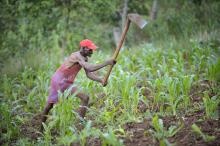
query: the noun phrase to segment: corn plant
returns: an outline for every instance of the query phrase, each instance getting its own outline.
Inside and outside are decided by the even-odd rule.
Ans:
[[[12,111],[11,113],[9,105],[2,103],[0,105],[0,114],[1,114],[0,118],[1,120],[0,125],[2,129],[1,133],[1,137],[0,139],[1,141],[5,140],[7,141],[11,139],[12,137],[17,135],[18,134],[18,130],[16,124],[17,122],[13,120]]]
[[[52,128],[49,124],[48,126],[44,123],[43,122],[44,131],[43,136],[44,140],[44,144],[45,146],[49,146],[52,145],[51,140],[52,142],[51,129]]]
[[[207,75],[210,80],[215,81],[215,80],[220,81],[220,77],[218,76],[220,76],[219,72],[220,68],[220,59],[216,60],[218,59],[216,59],[217,57],[213,55],[214,56],[209,57],[208,64],[209,64],[206,73],[207,71]]]
[[[63,93],[65,94],[60,94],[59,92],[59,102],[55,107],[55,109],[53,109],[53,113],[51,118],[53,119],[53,124],[51,123],[52,125],[57,126],[61,134],[64,135],[66,133],[71,133],[71,131],[68,127],[72,126],[75,120],[75,117],[78,117],[74,115],[78,113],[73,112],[73,107],[75,107],[73,103],[75,103],[77,106],[77,102],[73,102],[74,99],[70,98],[67,99],[68,94],[69,95],[68,91],[67,91]]]
[[[163,81],[162,78],[158,78],[157,80],[156,78],[154,85],[154,89],[155,93],[153,94],[155,94],[154,101],[154,105],[156,105],[156,106],[161,102],[161,98],[159,97],[161,97],[162,87],[163,83],[162,85]]]
[[[200,136],[202,137],[205,142],[209,142],[215,140],[216,137],[215,136],[211,136],[203,133],[199,127],[194,123],[191,127],[193,131],[194,132]]]
[[[1,95],[2,93],[4,97],[11,98],[14,96],[11,97],[12,93],[12,90],[10,90],[14,87],[13,86],[14,81],[5,74],[6,75],[3,75],[1,82],[2,82],[2,86],[0,87],[1,89],[1,93],[2,91]],[[11,99],[14,100],[16,99]]]
[[[169,94],[168,101],[170,107],[171,107],[173,115],[176,115],[177,113],[177,107],[180,101],[181,101],[180,90],[180,83],[178,78],[176,78],[169,80],[167,83],[168,90]]]
[[[205,94],[203,98],[203,102],[205,109],[206,117],[209,118],[214,118],[216,116],[217,112],[218,105],[220,101],[220,99],[217,94],[217,96],[214,96],[210,98],[207,92],[205,92]]]
[[[187,108],[190,103],[190,99],[189,95],[193,80],[194,76],[192,75],[186,75],[188,76],[183,76],[181,79],[181,83],[182,87],[181,85],[182,89],[181,87],[183,95],[183,100],[185,108]]]
[[[110,85],[110,89],[108,90],[114,91],[111,93],[116,93],[116,98],[114,95],[113,99],[116,100],[117,100],[117,95],[120,96],[121,102],[122,103],[125,114],[127,114],[131,115],[131,116],[136,114],[137,110],[138,100],[139,102],[139,96],[140,90],[138,90],[135,88],[136,82],[136,76],[135,74],[131,74],[127,72],[123,72],[122,70],[118,70],[117,72],[116,70],[117,80],[113,80],[115,81]]]
[[[163,120],[158,118],[158,117],[156,114],[152,119],[152,124],[154,128],[154,130],[151,130],[150,128],[150,133],[159,141],[160,145],[160,146],[173,145],[166,139],[173,136],[184,126],[181,123],[180,127],[172,126],[169,127],[168,130],[166,130],[163,124]]]
[[[118,140],[113,130],[111,129],[113,128],[109,128],[108,131],[108,132],[102,134],[102,145],[105,146],[111,145],[114,146],[123,146],[123,144],[122,140]]]
[[[102,132],[98,129],[92,127],[92,121],[88,120],[90,121],[86,122],[85,127],[80,133],[79,136],[79,138],[81,146],[85,146],[86,144],[86,142],[87,138],[92,137],[96,137],[96,138],[100,137],[101,133]]]
[[[60,145],[68,145],[68,146],[72,144],[73,143],[78,141],[78,135],[76,134],[76,130],[73,130],[70,126],[70,128],[72,131],[72,133],[71,134],[61,135],[56,137],[57,144]]]

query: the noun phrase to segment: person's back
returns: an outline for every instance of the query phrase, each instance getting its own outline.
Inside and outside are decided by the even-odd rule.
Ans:
[[[73,83],[75,78],[82,67],[78,62],[77,55],[79,55],[79,52],[75,52],[71,54],[64,62],[57,70],[56,73],[61,73],[68,82],[72,82]]]

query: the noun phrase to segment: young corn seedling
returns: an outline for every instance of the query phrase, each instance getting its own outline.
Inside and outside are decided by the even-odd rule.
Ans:
[[[157,106],[158,106],[158,105],[160,102],[160,97],[162,90],[162,85],[163,81],[162,78],[159,78],[155,80],[154,88],[155,90],[154,104],[152,105]]]
[[[71,133],[71,130],[68,128],[72,126],[75,120],[75,114],[78,114],[73,112],[73,107],[76,107],[77,105],[75,106],[73,105],[78,103],[76,102],[72,102],[75,100],[72,97],[72,96],[67,99],[68,94],[69,96],[69,91],[65,91],[64,94],[60,94],[59,92],[59,101],[57,105],[56,104],[54,111],[53,109],[53,113],[52,117],[55,125],[57,125],[60,133],[62,134],[60,135],[65,135],[67,133]]]
[[[205,107],[205,111],[207,119],[208,118],[213,118],[217,116],[217,111],[218,105],[220,101],[220,98],[219,100],[218,95],[216,96],[214,96],[210,98],[207,92],[205,92],[205,94],[203,98],[203,103]]]
[[[86,145],[86,141],[88,137],[94,136],[95,137],[99,137],[101,133],[102,132],[98,129],[94,128],[91,127],[92,123],[92,121],[87,121],[89,122],[86,122],[85,128],[80,132],[79,137],[80,142],[81,146],[85,146]]]
[[[111,129],[113,128],[109,128],[107,133],[104,133],[102,136],[102,146],[110,146],[108,145],[117,146],[123,146],[123,144],[122,140],[118,140],[113,130]]]
[[[7,98],[9,98],[12,100],[16,100],[16,98],[11,99],[13,96],[11,96],[12,94],[12,90],[10,90],[15,88],[12,86],[15,86],[14,80],[11,79],[5,74],[1,80],[2,84],[0,88],[1,88],[2,92],[1,94],[3,94],[1,95]]]
[[[134,87],[136,84],[136,77],[134,74],[133,76],[128,73],[125,72],[123,76],[118,77],[120,81],[120,87],[118,89],[121,95],[122,101],[123,106],[126,111],[124,112],[131,115],[135,115],[137,111],[138,100],[139,96],[139,91]]]
[[[0,140],[3,141],[3,140],[8,141],[13,137],[17,135],[18,134],[18,130],[16,125],[16,121],[13,118],[11,110],[9,105],[8,105],[4,103],[0,103],[0,112],[1,118],[0,116],[1,120],[0,122],[1,130],[1,135]]]
[[[162,119],[159,119],[157,115],[155,115],[152,120],[152,124],[154,128],[154,130],[150,130],[150,134],[151,132],[153,136],[156,137],[157,141],[158,140],[160,144],[160,146],[167,146],[165,145],[171,146],[172,144],[166,139],[173,136],[184,126],[182,125],[179,127],[174,126],[170,126],[168,130],[165,130],[165,127],[164,127]]]
[[[68,134],[64,135],[56,136],[57,145],[62,145],[69,146],[73,143],[78,141],[78,137],[80,137],[76,134],[76,130],[71,129],[71,127],[69,128],[72,130],[72,134]]]
[[[215,140],[215,136],[210,136],[206,134],[203,133],[199,127],[195,124],[194,123],[191,127],[193,131],[194,132],[200,136],[202,137],[205,142],[209,142]]]
[[[52,128],[49,124],[47,127],[47,125],[43,123],[44,131],[43,135],[44,143],[45,146],[49,146],[52,145],[51,140],[52,142],[51,129]]]
[[[208,66],[208,68],[206,72],[208,73],[206,73],[208,77],[211,81],[216,81],[214,80],[220,81],[220,72],[219,74],[220,66],[220,59],[216,60],[218,59],[216,59],[217,57],[213,55],[211,59],[211,57],[209,57]]]
[[[193,80],[194,76],[192,74],[191,76],[187,75],[189,76],[184,76],[181,78],[182,84],[181,83],[182,87],[181,85],[182,89],[181,87],[183,95],[183,100],[185,108],[187,108],[188,107],[190,103],[190,99],[189,95]]]
[[[181,99],[180,96],[180,83],[178,79],[179,78],[175,78],[171,80],[170,79],[170,83],[169,81],[167,88],[168,87],[169,96],[169,100],[168,103],[169,101],[169,106],[171,107],[173,115],[176,115],[177,111],[177,107]]]

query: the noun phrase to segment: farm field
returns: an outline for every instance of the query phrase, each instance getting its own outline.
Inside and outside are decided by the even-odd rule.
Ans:
[[[220,0],[94,0],[0,0],[0,146],[220,146]],[[108,75],[110,75],[106,87],[104,82]],[[87,111],[85,117],[81,117],[85,108]],[[111,72],[108,73],[110,65],[114,65]],[[57,98],[59,103],[53,104]],[[60,73],[55,72],[59,68]]]
[[[39,132],[39,115],[42,111],[47,98],[50,76],[55,68],[52,62],[45,64],[38,70],[34,70],[30,68],[25,68],[24,72],[13,78],[5,76],[1,79],[2,96],[1,101],[1,115],[3,115],[3,120],[1,120],[1,144],[4,145],[71,145],[161,145],[219,145],[220,133],[217,108],[220,100],[219,95],[219,84],[216,80],[219,74],[219,59],[216,59],[220,49],[207,46],[202,46],[195,42],[190,50],[162,48],[156,48],[149,44],[144,44],[135,48],[124,48],[121,54],[110,78],[107,87],[103,87],[95,82],[90,81],[85,77],[82,71],[77,78],[82,89],[90,95],[90,105],[85,119],[80,119],[75,111],[79,105],[78,99],[73,95],[67,99],[68,91],[60,95],[60,101],[54,108],[49,116],[49,120],[44,125],[45,130],[43,133]],[[98,62],[104,59],[100,56],[101,52],[97,50],[96,61]]]

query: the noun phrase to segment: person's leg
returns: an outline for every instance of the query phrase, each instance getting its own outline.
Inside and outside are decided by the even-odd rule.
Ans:
[[[58,90],[54,84],[53,85],[53,81],[50,87],[48,99],[46,104],[42,113],[42,117],[41,122],[42,123],[45,123],[47,119],[47,116],[52,108],[53,108],[54,104],[58,102]],[[41,130],[43,130],[43,124],[41,126]]]
[[[71,93],[73,94],[76,93],[76,98],[77,96],[81,101],[81,103],[79,109],[77,111],[79,115],[83,118],[85,117],[86,112],[89,101],[89,96],[81,92],[75,93],[77,92],[77,87],[72,87]]]
[[[54,104],[52,103],[47,103],[42,114],[42,122],[45,122],[47,118],[47,116],[49,112],[53,107]]]
[[[89,100],[89,96],[83,93],[78,93],[76,96],[81,99],[81,104],[79,109],[78,110],[79,115],[83,118],[85,117],[86,112]]]
[[[53,107],[54,104],[52,103],[47,103],[42,114],[42,117],[41,122],[44,123],[46,122],[47,118],[47,116],[49,112]],[[41,126],[41,130],[43,130],[43,123]]]

